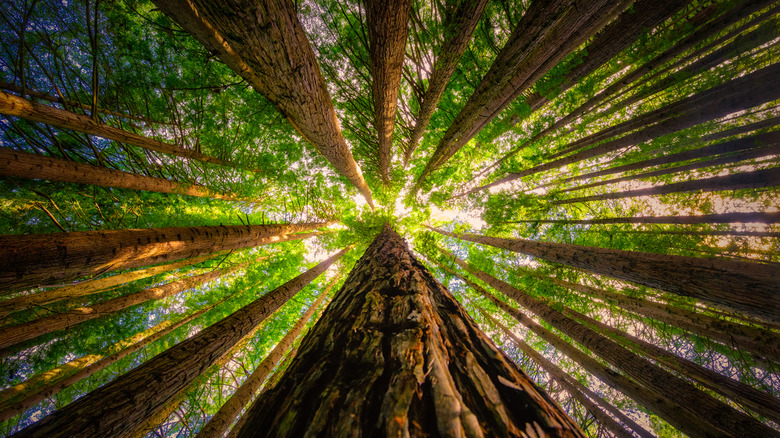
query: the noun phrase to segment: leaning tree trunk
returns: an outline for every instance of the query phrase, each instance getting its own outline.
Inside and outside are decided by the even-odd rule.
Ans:
[[[518,436],[525,434],[563,436],[583,436],[579,428],[502,353],[494,346],[453,298],[413,256],[400,236],[386,226],[360,260],[319,321],[303,340],[296,357],[275,387],[264,392],[252,407],[238,437],[354,436],[358,434],[388,436]]]
[[[290,0],[274,1],[156,0],[155,4],[236,73],[246,80],[254,89],[275,105],[300,134],[360,191],[370,206],[374,207],[371,192],[343,137],[327,87],[308,39],[295,11],[296,5]],[[244,11],[239,14],[226,11]]]
[[[318,233],[292,234],[329,225],[325,223],[304,223],[300,224],[233,226],[172,227],[164,228],[116,230],[59,233],[28,235],[0,235],[0,296],[16,290],[65,281],[89,275],[98,275],[106,272],[189,258],[225,250],[245,248],[311,237]]]
[[[366,0],[365,4],[369,43],[372,80],[371,86],[374,108],[374,123],[378,136],[378,157],[380,178],[385,185],[389,184],[389,169],[397,103],[401,82],[401,77],[408,33],[408,23],[411,10],[411,0],[395,0],[391,6],[380,0]]]
[[[776,322],[780,320],[780,300],[776,299],[780,280],[780,269],[776,266],[764,264],[718,259],[689,257],[592,247],[561,243],[541,242],[522,239],[507,239],[469,234],[455,234],[433,228],[441,234],[481,244],[516,252],[642,285],[728,307],[759,318]]]
[[[737,212],[733,213],[681,216],[658,216],[654,217],[648,216],[626,217],[595,219],[573,220],[562,219],[560,220],[529,220],[509,221],[505,223],[547,223],[592,225],[599,224],[700,224],[725,223],[752,223],[775,224],[780,223],[780,212]]]
[[[14,435],[15,438],[34,437],[63,438],[77,436],[104,436],[121,437],[131,433],[164,408],[166,404],[191,383],[264,320],[293,296],[343,256],[350,248],[346,248],[317,265],[190,338],[169,349],[115,380]]]

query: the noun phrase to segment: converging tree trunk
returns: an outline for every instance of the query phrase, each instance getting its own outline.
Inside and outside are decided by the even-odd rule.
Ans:
[[[526,434],[560,436],[583,436],[579,428],[502,353],[491,343],[454,299],[413,256],[400,236],[386,226],[359,261],[316,325],[303,340],[295,358],[276,386],[264,392],[250,410],[238,436],[297,437],[307,435],[347,436],[358,433],[388,436],[512,436]]]
[[[265,319],[343,256],[350,248],[346,248],[284,284],[271,291],[206,329],[149,360],[137,368],[14,435],[17,438],[46,436],[52,438],[63,438],[77,436],[108,436],[121,437],[132,432],[165,407],[168,402],[213,364]]]
[[[506,223],[549,223],[590,225],[599,224],[644,224],[648,223],[657,224],[700,224],[723,223],[756,223],[771,224],[780,223],[780,212],[737,212],[733,213],[681,216],[658,216],[654,217],[648,216],[626,217],[575,220],[573,219],[549,220],[528,220],[510,221]]]

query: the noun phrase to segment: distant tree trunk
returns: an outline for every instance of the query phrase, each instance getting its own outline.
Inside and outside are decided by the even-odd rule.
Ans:
[[[435,62],[434,69],[428,81],[428,87],[422,100],[420,107],[409,142],[404,153],[404,165],[408,163],[422,136],[455,69],[471,40],[472,35],[487,4],[487,0],[460,0],[452,13],[447,14],[443,26],[445,30],[444,35],[447,39],[440,48]]]
[[[338,279],[334,278],[311,305],[304,314],[276,345],[273,349],[258,365],[252,373],[222,406],[216,414],[207,422],[196,436],[196,438],[221,438],[229,430],[232,423],[238,415],[243,407],[247,406],[268,376],[290,348],[295,340],[302,332],[308,322],[330,292],[330,290]]]
[[[642,189],[605,193],[596,195],[579,197],[550,201],[554,205],[571,204],[581,202],[600,201],[612,199],[620,199],[644,196],[654,196],[673,193],[681,193],[699,191],[706,192],[774,187],[780,185],[780,167],[725,175],[674,183]]]
[[[400,236],[386,226],[359,261],[318,322],[302,341],[296,357],[275,387],[265,391],[247,413],[247,419],[238,433],[238,437],[257,436],[294,437],[301,436],[375,434],[386,436],[518,436],[524,433],[555,436],[583,436],[578,427],[491,343],[453,298],[413,256]]]
[[[161,265],[108,277],[85,281],[77,284],[65,286],[29,295],[24,295],[11,299],[0,301],[0,317],[9,312],[26,309],[61,300],[71,298],[81,297],[100,292],[110,288],[178,269],[188,266],[197,264],[215,257],[215,254],[207,254],[196,258],[182,260],[171,264]]]
[[[447,251],[446,254],[465,270],[509,297],[600,357],[625,373],[631,378],[660,394],[664,394],[679,401],[682,411],[662,414],[658,412],[663,418],[682,431],[689,434],[702,434],[702,429],[709,430],[707,434],[739,436],[764,436],[773,434],[772,429],[749,416],[736,410],[685,381],[674,376],[649,361],[622,347],[613,341],[584,326],[551,307],[543,301],[533,297],[510,285],[470,266]],[[689,423],[698,423],[694,427]]]
[[[702,236],[739,236],[762,237],[780,237],[780,232],[750,231],[726,230],[704,230],[700,231],[696,230],[690,231],[664,230],[610,230],[609,232],[632,234],[644,234],[667,235]],[[674,247],[674,248],[684,250],[691,248],[679,247]],[[695,250],[698,251],[708,252],[707,250],[697,249]],[[711,253],[717,254],[720,253],[716,251]],[[759,253],[753,252],[756,254],[766,254],[764,253]]]
[[[245,248],[311,237],[318,233],[292,234],[330,225],[327,223],[305,223],[272,225],[177,227],[142,229],[113,230],[23,235],[0,235],[0,295],[6,295],[12,291],[70,280],[89,275],[97,275],[107,272],[189,258],[225,250]]]
[[[171,320],[164,321],[142,332],[113,345],[107,350],[105,355],[89,355],[81,357],[41,374],[36,375],[24,382],[4,390],[0,394],[0,421],[5,421],[33,407],[37,404],[87,377],[96,373],[115,363],[125,357],[140,350],[146,346],[194,320],[233,296],[227,296],[213,304],[203,307],[191,314],[187,315],[175,322]]]
[[[777,299],[778,284],[780,284],[780,269],[771,265],[719,259],[688,257],[591,247],[560,243],[540,242],[522,239],[505,239],[469,234],[458,235],[437,229],[433,229],[441,234],[481,244],[516,252],[642,285],[728,307],[764,319],[776,322],[780,320],[780,303]]]
[[[168,402],[213,364],[254,328],[315,278],[324,272],[347,252],[348,247],[312,268],[195,335],[160,354],[131,371],[16,434],[16,438],[45,436],[52,438],[79,436],[104,436],[121,437],[133,431],[165,407]]]
[[[230,200],[241,200],[229,194],[217,192],[200,185],[181,183],[176,181],[82,163],[9,149],[0,147],[0,176],[33,179],[39,179],[72,183],[137,190]]]
[[[245,267],[250,263],[245,263],[231,268],[212,271],[204,274],[188,277],[159,286],[143,290],[95,304],[91,306],[76,308],[64,313],[49,316],[21,324],[0,328],[0,352],[11,346],[33,339],[48,333],[71,328],[83,322],[112,314],[136,305],[153,300],[159,300],[186,290],[198,287],[221,276],[230,274]]]
[[[204,0],[156,0],[155,4],[236,73],[242,77],[277,108],[308,142],[312,144],[329,162],[359,190],[370,206],[374,207],[370,191],[342,135],[330,96],[308,39],[295,13],[295,4],[289,0],[273,1],[267,0],[259,1],[237,0],[224,1]],[[227,11],[245,11],[239,15]]]
[[[389,167],[392,151],[393,135],[396,111],[401,81],[401,76],[408,33],[408,23],[411,10],[411,0],[398,0],[393,2],[392,7],[380,0],[365,0],[372,79],[371,87],[374,106],[375,126],[378,136],[378,150],[379,172],[382,181],[386,186],[389,182]]]
[[[733,213],[681,216],[633,217],[575,220],[525,220],[506,222],[509,223],[549,223],[572,224],[613,224],[628,223],[632,224],[645,223],[668,224],[696,224],[719,223],[758,223],[771,224],[780,223],[780,212],[750,212],[744,213],[739,212]]]
[[[655,437],[597,394],[561,369],[527,344],[482,308],[477,307],[481,314],[494,325],[500,328],[504,335],[510,339],[512,343],[522,350],[524,354],[528,356],[539,365],[574,398],[581,404],[603,425],[616,436],[628,438],[633,436],[624,426],[628,426],[644,438],[651,438]],[[618,418],[623,424],[616,421],[602,411],[607,411]]]
[[[0,91],[0,114],[18,117],[34,122],[42,123],[59,128],[72,130],[136,146],[150,150],[219,165],[233,165],[233,164],[180,146],[153,139],[120,129],[108,126],[97,122],[91,117],[74,113],[27,100],[21,97]]]

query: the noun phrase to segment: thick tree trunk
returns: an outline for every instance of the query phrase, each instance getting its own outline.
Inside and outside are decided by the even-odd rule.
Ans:
[[[230,200],[240,200],[230,194],[220,193],[199,185],[187,184],[156,177],[149,176],[82,163],[18,151],[0,147],[0,176],[33,179],[39,179],[72,183],[137,190]]]
[[[330,225],[327,223],[234,226],[170,227],[166,228],[115,230],[24,235],[4,235],[0,237],[0,295],[27,288],[66,281],[89,275],[97,275],[107,272],[189,258],[225,250],[245,248],[310,237],[318,233],[292,234]]]
[[[177,262],[120,274],[109,277],[85,281],[69,286],[65,286],[29,295],[24,295],[11,299],[0,301],[0,317],[9,312],[26,309],[65,299],[81,297],[100,292],[114,287],[185,267],[197,264],[215,257],[213,253],[194,258],[182,260]]]
[[[780,223],[780,212],[750,212],[744,213],[739,212],[731,213],[683,216],[629,217],[596,219],[574,220],[530,220],[512,221],[506,223],[549,223],[572,224],[584,224],[588,225],[599,224],[638,224],[643,223],[666,224],[698,224],[721,223],[756,223],[773,224]]]
[[[248,419],[238,433],[238,437],[257,436],[294,437],[308,435],[348,436],[377,434],[383,436],[518,436],[524,434],[563,436],[583,436],[578,427],[491,343],[454,299],[413,256],[400,237],[387,226],[360,260],[319,321],[303,340],[296,357],[275,387],[264,392],[246,415]]]
[[[77,308],[64,313],[49,316],[18,325],[8,326],[0,328],[0,353],[10,347],[46,334],[61,330],[69,329],[83,322],[112,314],[136,305],[153,300],[159,300],[186,290],[198,287],[208,282],[246,267],[250,263],[245,263],[228,269],[216,270],[203,274],[189,277],[159,286],[143,290],[95,304],[91,306]]]
[[[349,250],[344,249],[312,268],[195,335],[160,354],[128,373],[14,435],[18,438],[46,436],[52,438],[82,436],[110,436],[121,437],[133,431],[165,407],[168,402],[213,364],[260,323],[315,278],[325,271]]]
[[[420,105],[420,109],[408,144],[404,153],[404,165],[408,163],[422,136],[445,90],[447,85],[471,39],[472,35],[487,4],[487,0],[460,0],[457,4],[457,8],[445,18],[448,18],[443,24],[445,31],[445,37],[450,36],[440,48],[435,62],[434,69],[429,79],[428,87]]]
[[[702,429],[708,430],[707,434],[735,436],[770,436],[775,433],[767,426],[698,389],[690,383],[678,378],[654,364],[559,312],[541,300],[537,299],[510,285],[470,266],[465,262],[448,253],[457,264],[470,273],[512,299],[544,320],[612,365],[624,372],[631,378],[660,394],[665,394],[679,401],[683,411],[670,414],[658,412],[660,416],[685,433],[701,435]],[[692,427],[691,422],[699,423]]]
[[[34,122],[42,123],[59,128],[72,130],[136,146],[150,150],[214,164],[225,165],[232,165],[231,163],[220,160],[180,146],[145,137],[131,132],[101,124],[91,117],[74,113],[49,106],[29,101],[21,97],[0,91],[0,114],[18,117]]]
[[[726,175],[674,183],[658,186],[620,192],[612,192],[589,196],[578,197],[552,201],[551,204],[556,205],[570,204],[581,202],[600,201],[612,199],[620,199],[643,196],[655,196],[673,193],[681,193],[698,191],[707,192],[774,187],[780,185],[780,167],[776,167],[757,171],[730,174]]]
[[[644,438],[651,438],[655,437],[597,394],[561,369],[527,344],[482,308],[478,308],[481,314],[495,326],[499,328],[504,334],[515,345],[540,366],[573,397],[581,404],[603,425],[616,436],[628,438],[634,436],[623,425],[628,426]],[[604,410],[616,416],[623,424],[616,421],[610,416],[605,414]]]
[[[244,407],[250,404],[254,395],[259,389],[273,369],[281,360],[285,354],[290,348],[295,340],[302,332],[308,322],[325,299],[329,294],[332,287],[339,278],[335,277],[321,293],[302,316],[276,345],[272,350],[258,365],[242,384],[222,406],[219,410],[203,427],[195,438],[221,438],[229,430],[232,423]]]
[[[411,10],[411,0],[398,0],[393,2],[392,7],[380,0],[365,0],[372,79],[371,87],[374,107],[374,123],[378,136],[378,157],[380,178],[386,186],[389,182],[389,169],[392,147],[395,118],[408,32],[408,23]]]
[[[278,109],[307,141],[311,143],[330,163],[358,189],[373,209],[373,203],[370,191],[342,135],[332,102],[309,41],[295,13],[295,4],[290,0],[272,1],[231,0],[227,1],[199,0],[157,0],[155,4],[234,71],[241,76]],[[237,13],[227,11],[242,11]]]
[[[437,229],[433,229],[441,234],[532,256],[555,263],[559,263],[596,273],[716,304],[723,305],[754,316],[776,322],[780,320],[780,302],[777,298],[780,270],[777,266],[719,259],[688,257],[591,247],[560,243],[540,242],[522,239],[506,239],[468,234],[458,235]]]

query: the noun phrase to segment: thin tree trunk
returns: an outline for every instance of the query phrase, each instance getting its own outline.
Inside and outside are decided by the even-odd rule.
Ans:
[[[53,284],[89,275],[97,275],[107,272],[189,258],[225,250],[245,248],[311,237],[318,233],[291,234],[330,225],[325,223],[236,226],[171,227],[165,228],[114,230],[24,235],[0,235],[0,295],[40,285]]]
[[[694,434],[701,434],[701,429],[709,430],[708,434],[736,436],[771,436],[775,432],[767,426],[698,389],[690,383],[678,378],[650,362],[552,308],[543,301],[533,297],[514,287],[483,272],[471,267],[467,263],[448,253],[459,266],[497,290],[503,293],[603,359],[627,374],[631,378],[648,387],[679,400],[682,411],[675,413],[673,417],[668,414],[663,418],[685,433]],[[690,422],[699,423],[691,429]],[[680,414],[686,419],[680,422]]]
[[[0,302],[0,316],[11,312],[30,308],[65,299],[81,297],[97,293],[121,285],[200,263],[215,257],[215,254],[205,254],[205,255],[172,263],[120,274],[109,277],[85,281],[77,284],[57,288],[30,295],[25,295],[6,300]]]
[[[159,286],[143,290],[95,304],[91,306],[73,309],[65,313],[57,314],[34,320],[26,323],[0,328],[0,352],[7,352],[10,347],[46,334],[61,330],[70,329],[83,322],[115,313],[128,308],[148,301],[159,300],[186,290],[198,287],[221,276],[230,274],[245,267],[252,262],[248,262],[231,268],[211,271],[207,273],[188,277]]]
[[[329,162],[359,190],[370,206],[374,207],[371,193],[342,135],[332,102],[309,41],[295,13],[295,4],[289,0],[273,1],[267,0],[259,1],[235,0],[225,1],[203,0],[157,0],[155,4],[236,73],[242,77],[277,108],[308,142],[312,144]],[[239,15],[227,11],[245,11]]]
[[[628,426],[644,438],[651,438],[655,437],[597,394],[561,369],[527,344],[482,308],[477,307],[481,314],[496,327],[500,328],[507,338],[540,366],[572,396],[581,404],[603,425],[616,436],[628,438],[634,436],[623,425]],[[623,424],[616,421],[610,416],[605,414],[604,410],[616,416]]]
[[[302,341],[297,356],[275,387],[264,392],[246,414],[247,419],[237,436],[336,436],[378,434],[384,436],[518,436],[524,433],[555,436],[582,436],[582,432],[570,419],[494,346],[453,298],[413,256],[400,236],[386,226],[359,261],[318,322]]]
[[[389,184],[389,169],[392,147],[395,118],[408,32],[408,23],[411,10],[411,0],[398,0],[393,2],[392,7],[380,0],[365,0],[372,79],[371,87],[374,106],[374,123],[378,136],[378,157],[380,178],[385,185]]]
[[[620,192],[612,192],[589,196],[578,197],[551,201],[551,205],[561,205],[581,202],[600,201],[612,199],[620,199],[643,196],[654,196],[673,193],[683,193],[696,191],[707,192],[774,187],[780,185],[780,167],[776,167],[749,172],[736,173],[720,176],[674,183],[658,186]]]
[[[780,223],[780,212],[737,212],[731,213],[683,216],[628,217],[596,219],[576,220],[525,220],[506,222],[509,223],[550,223],[573,224],[611,224],[628,223],[632,224],[645,223],[668,224],[696,224],[719,223],[756,223],[773,224]]]
[[[726,230],[681,231],[663,230],[611,230],[610,232],[632,234],[645,234],[668,235],[701,236],[738,236],[761,237],[780,237],[780,232],[748,231]],[[691,248],[675,247],[678,249],[686,250]]]
[[[134,430],[165,407],[168,402],[213,364],[261,322],[344,255],[349,248],[340,251],[319,264],[188,339],[165,351],[131,371],[16,434],[15,438],[41,436],[52,438],[79,436],[124,436]]]
[[[78,114],[30,101],[21,97],[0,91],[0,114],[19,117],[29,121],[47,124],[58,128],[72,130],[140,147],[149,150],[219,165],[233,165],[231,163],[176,145],[149,138],[124,130],[102,124],[87,116]]]
[[[688,257],[591,247],[560,243],[540,242],[522,239],[505,239],[469,234],[458,235],[434,228],[433,230],[448,236],[528,255],[555,263],[559,263],[603,275],[724,306],[764,319],[776,322],[780,321],[780,301],[776,298],[780,281],[780,268],[771,265],[719,259]]]
[[[238,415],[243,407],[247,406],[273,369],[277,365],[296,339],[302,332],[308,322],[324,300],[329,294],[332,287],[337,281],[339,277],[334,277],[305,313],[277,344],[273,349],[258,365],[252,373],[222,406],[219,410],[203,427],[195,438],[221,438],[229,429],[232,423]]]
[[[161,178],[144,175],[51,157],[8,149],[0,147],[0,176],[30,179],[39,179],[72,183],[137,190],[229,200],[241,200],[227,193],[221,193],[196,184],[188,184]]]
[[[434,67],[428,83],[428,88],[422,100],[412,133],[404,154],[404,166],[408,163],[422,136],[445,90],[448,83],[471,39],[472,35],[487,4],[487,0],[461,0],[454,11],[446,17],[447,19],[443,24],[445,31],[445,37],[450,36],[440,48]]]

